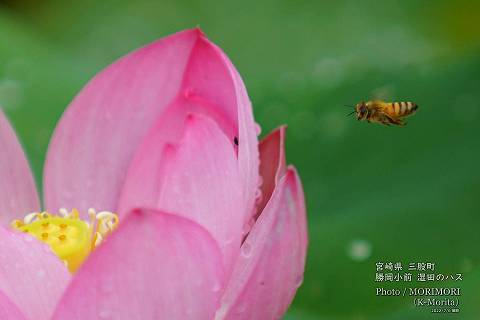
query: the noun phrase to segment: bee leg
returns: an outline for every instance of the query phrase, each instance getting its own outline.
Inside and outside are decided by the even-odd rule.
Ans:
[[[382,119],[381,118],[380,123],[387,126],[390,126],[390,122],[386,119]]]
[[[391,121],[388,117],[384,116],[382,117],[381,117],[377,120],[382,124],[388,126],[390,126],[391,122]]]
[[[387,119],[389,123],[395,125],[403,126],[403,122],[399,119],[396,119],[389,116],[386,116],[386,121]]]

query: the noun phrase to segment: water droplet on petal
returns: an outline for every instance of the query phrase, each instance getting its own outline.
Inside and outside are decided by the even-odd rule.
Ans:
[[[255,192],[255,198],[259,200],[260,200],[260,199],[262,196],[262,191],[261,189],[257,189]]]
[[[261,126],[257,123],[255,123],[254,127],[255,125],[255,129],[256,133],[257,136],[261,134]]]
[[[246,242],[242,245],[241,249],[241,253],[245,258],[249,258],[251,255],[252,251],[252,247],[250,243],[249,242]]]
[[[303,282],[304,278],[303,274],[300,275],[295,278],[295,285],[297,288],[301,286]]]

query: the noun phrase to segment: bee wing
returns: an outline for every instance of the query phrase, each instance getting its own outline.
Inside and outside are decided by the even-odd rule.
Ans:
[[[371,93],[372,100],[386,100],[394,95],[394,87],[391,85],[385,85],[380,87],[379,87],[372,90]]]

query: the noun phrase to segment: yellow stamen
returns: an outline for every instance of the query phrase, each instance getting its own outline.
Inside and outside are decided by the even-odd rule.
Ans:
[[[80,219],[78,210],[74,209],[70,212],[62,208],[59,215],[53,215],[46,212],[29,214],[22,220],[16,220],[12,222],[11,226],[15,229],[33,236],[39,240],[49,245],[52,250],[67,266],[72,273],[77,270],[92,250],[101,243],[101,241],[117,227],[119,222],[116,214],[110,212],[104,211],[97,214],[94,209],[89,209],[90,223]]]

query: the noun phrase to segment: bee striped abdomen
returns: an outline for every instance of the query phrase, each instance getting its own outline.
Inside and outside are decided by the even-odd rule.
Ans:
[[[394,115],[398,117],[400,117],[412,114],[416,111],[418,107],[415,103],[408,101],[409,102],[405,102],[401,101],[403,102],[393,102],[388,106],[389,112],[389,113]]]
[[[408,112],[408,114],[411,114],[415,112],[418,108],[417,104],[412,102],[407,102]]]

